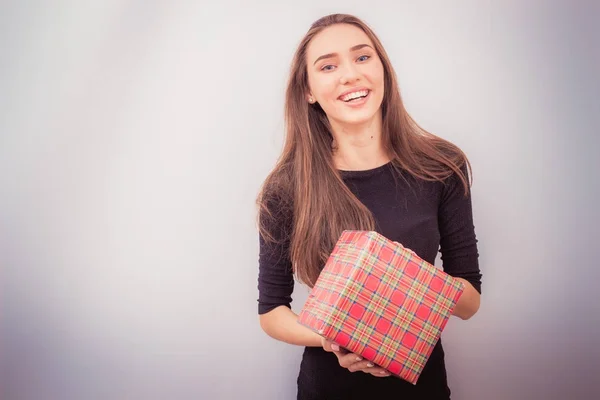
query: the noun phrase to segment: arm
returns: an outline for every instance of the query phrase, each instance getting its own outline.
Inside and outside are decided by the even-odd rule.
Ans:
[[[480,305],[480,294],[473,286],[470,282],[463,278],[454,278],[461,281],[465,285],[465,289],[458,301],[452,314],[464,320],[466,320],[473,316],[478,310]]]
[[[292,227],[291,208],[285,205],[281,198],[274,197],[268,202],[270,213],[263,214],[264,220],[277,242],[267,241],[259,234],[260,245],[258,287],[259,291],[258,308],[260,325],[264,332],[274,339],[290,344],[311,347],[323,347],[324,350],[335,354],[341,367],[348,368],[351,372],[360,371],[379,377],[385,377],[390,375],[384,369],[376,366],[355,354],[344,351],[336,344],[325,339],[297,322],[298,317],[291,309],[290,305],[294,284],[292,266],[289,256],[289,240]]]
[[[317,334],[305,327],[297,323],[297,315],[289,308],[285,306],[279,306],[265,314],[260,315],[259,318],[261,327],[266,334],[275,339],[289,344],[314,347],[321,347],[322,343],[321,336]]]
[[[479,268],[477,242],[473,222],[470,188],[466,196],[461,181],[457,175],[453,174],[442,187],[439,206],[438,219],[440,234],[440,248],[444,271],[464,283],[465,288],[452,314],[464,320],[471,318],[478,310],[480,305],[481,279],[482,275]],[[461,170],[467,174],[466,164]]]
[[[289,255],[290,240],[292,228],[292,208],[289,200],[276,195],[271,194],[267,199],[266,203],[268,212],[263,212],[260,216],[265,228],[273,237],[274,241],[268,240],[259,233],[258,309],[260,326],[266,334],[277,340],[291,344],[307,346],[321,346],[321,336],[313,332],[309,329],[297,323],[298,316],[290,308],[294,286],[292,266]]]
[[[262,328],[267,334],[275,339],[291,344],[312,347],[323,347],[325,351],[335,354],[341,367],[347,368],[352,372],[362,371],[377,377],[385,377],[390,376],[389,372],[369,361],[364,359],[357,354],[345,351],[333,342],[327,340],[303,326],[297,323],[297,315],[286,306],[279,306],[265,314],[260,315],[260,323]]]

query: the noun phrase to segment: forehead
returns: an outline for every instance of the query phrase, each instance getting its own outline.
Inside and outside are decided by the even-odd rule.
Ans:
[[[310,42],[307,49],[307,62],[311,63],[317,58],[322,55],[332,53],[344,54],[353,46],[360,44],[367,44],[374,47],[372,42],[363,30],[355,26],[347,24],[337,24],[326,28],[317,34]]]

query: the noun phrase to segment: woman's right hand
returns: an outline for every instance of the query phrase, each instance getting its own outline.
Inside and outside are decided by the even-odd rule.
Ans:
[[[338,359],[340,366],[346,368],[352,372],[361,371],[365,373],[369,373],[377,377],[386,377],[391,375],[388,371],[375,365],[371,362],[363,359],[360,355],[342,350],[339,345],[322,337],[321,340],[322,346],[325,351],[334,353]]]

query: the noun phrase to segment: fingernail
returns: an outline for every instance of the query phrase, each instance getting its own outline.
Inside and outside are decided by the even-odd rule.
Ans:
[[[385,371],[381,371],[380,374],[385,375],[389,374]]]
[[[356,357],[356,361],[360,361],[364,359],[363,358],[359,356],[360,357]]]
[[[334,351],[339,351],[340,349],[338,345],[334,344],[332,344],[331,347]]]
[[[369,363],[368,362],[367,367],[372,367],[375,365],[373,363]]]

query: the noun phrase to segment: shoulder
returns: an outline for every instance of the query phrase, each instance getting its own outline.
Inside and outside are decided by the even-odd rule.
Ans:
[[[457,161],[466,159],[466,155],[460,147],[451,141],[434,135],[430,135],[423,138],[430,143],[430,144],[440,156]]]
[[[427,135],[419,138],[420,144],[419,150],[412,155],[404,166],[400,161],[398,167],[406,169],[409,175],[407,182],[414,183],[414,182],[423,183],[427,186],[433,187],[435,191],[444,191],[460,185],[464,188],[466,193],[469,187],[470,164],[466,155],[461,148],[449,141],[434,135]]]
[[[294,213],[292,186],[288,176],[285,171],[279,170],[274,170],[267,178],[264,183],[257,199],[258,213],[258,220],[261,233],[267,237],[280,236],[286,231],[288,235],[293,223],[293,211]]]
[[[470,187],[471,165],[464,151],[459,147],[450,141],[437,137],[431,138],[432,144],[436,151],[438,156],[436,162],[437,176],[443,190],[452,190],[458,187],[462,187],[466,195]]]
[[[272,172],[264,182],[260,193],[257,200],[260,206],[271,212],[275,213],[284,210],[288,211],[292,208],[293,200],[292,186],[289,174],[285,170],[281,169]]]

